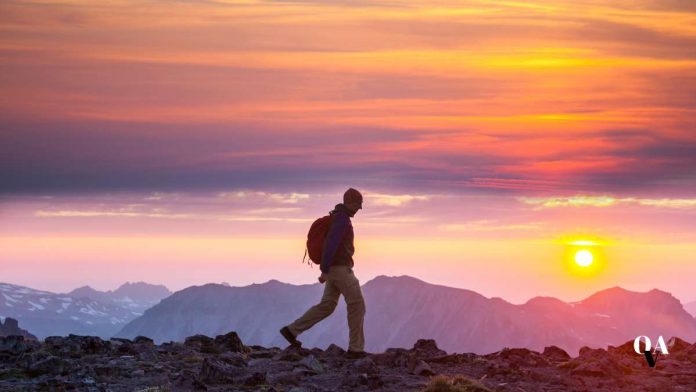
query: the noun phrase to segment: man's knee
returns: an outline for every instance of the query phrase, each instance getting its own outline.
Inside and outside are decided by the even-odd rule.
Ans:
[[[364,299],[361,297],[356,297],[358,298],[354,298],[349,301],[347,301],[347,309],[349,313],[361,316],[365,316],[364,315],[366,311],[366,307]]]
[[[337,306],[338,301],[324,299],[316,306],[318,307],[323,311],[330,313],[334,311]]]

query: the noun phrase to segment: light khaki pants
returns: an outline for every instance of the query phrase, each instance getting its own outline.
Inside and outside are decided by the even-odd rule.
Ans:
[[[364,351],[364,335],[363,331],[364,317],[366,309],[359,282],[353,273],[352,269],[347,266],[339,265],[330,267],[321,301],[316,305],[307,310],[303,315],[288,326],[293,335],[297,336],[317,323],[332,314],[338,303],[339,296],[343,294],[347,307],[347,315],[349,330],[349,351]]]

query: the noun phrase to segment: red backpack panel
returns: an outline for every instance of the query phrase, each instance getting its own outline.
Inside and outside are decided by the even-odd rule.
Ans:
[[[309,254],[309,258],[316,264],[320,264],[322,255],[324,242],[330,228],[332,221],[332,215],[327,215],[315,220],[311,226],[308,233],[306,246],[307,248],[305,255]]]

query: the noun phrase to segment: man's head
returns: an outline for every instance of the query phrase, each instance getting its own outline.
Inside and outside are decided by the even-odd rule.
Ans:
[[[360,209],[362,209],[362,204],[363,198],[360,192],[353,188],[349,188],[343,195],[343,204],[354,214]]]

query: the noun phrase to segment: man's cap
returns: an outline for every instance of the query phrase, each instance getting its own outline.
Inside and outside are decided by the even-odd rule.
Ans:
[[[357,202],[361,204],[362,204],[363,198],[361,193],[355,189],[354,188],[350,188],[344,193],[343,198],[343,203]]]

